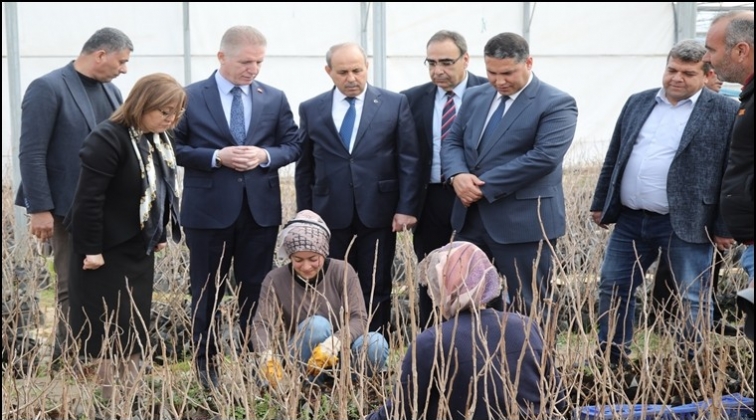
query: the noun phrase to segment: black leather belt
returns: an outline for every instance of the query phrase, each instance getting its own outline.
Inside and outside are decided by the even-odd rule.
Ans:
[[[667,216],[667,215],[647,210],[643,209],[636,210],[623,205],[622,207],[623,211],[639,214],[641,214],[648,217],[660,217]]]

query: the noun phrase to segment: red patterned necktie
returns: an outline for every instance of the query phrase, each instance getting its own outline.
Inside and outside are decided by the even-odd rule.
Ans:
[[[450,131],[456,116],[456,110],[454,100],[454,92],[449,90],[446,94],[447,99],[442,111],[441,128],[441,140],[445,139]]]

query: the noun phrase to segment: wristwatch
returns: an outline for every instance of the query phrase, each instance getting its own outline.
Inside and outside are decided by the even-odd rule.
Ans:
[[[220,168],[222,165],[222,161],[220,155],[220,150],[218,150],[215,155],[215,166],[216,168]]]

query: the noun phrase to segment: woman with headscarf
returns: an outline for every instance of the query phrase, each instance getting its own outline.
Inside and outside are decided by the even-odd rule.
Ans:
[[[107,120],[99,124],[86,138],[80,151],[81,169],[72,207],[65,222],[71,234],[73,249],[70,272],[70,319],[72,331],[78,339],[79,355],[100,358],[98,375],[103,397],[109,405],[114,393],[113,385],[120,385],[124,391],[131,389],[137,374],[142,353],[156,343],[148,343],[147,330],[150,320],[154,274],[154,253],[166,247],[167,224],[171,221],[173,238],[176,243],[180,237],[177,214],[178,202],[176,178],[176,163],[169,133],[180,120],[186,101],[186,95],[181,85],[171,76],[160,72],[143,77],[136,82],[122,106]]]
[[[368,416],[368,420],[397,419],[504,419],[549,418],[552,404],[563,402],[561,391],[551,392],[560,389],[558,377],[546,355],[537,323],[520,314],[503,312],[486,308],[486,304],[500,294],[501,282],[498,273],[483,251],[473,244],[465,242],[453,242],[430,253],[419,265],[419,282],[426,287],[438,314],[444,321],[423,331],[408,349],[402,364],[399,387],[394,391],[394,398]]]
[[[366,373],[371,374],[384,368],[388,357],[388,344],[381,334],[367,331],[367,314],[361,287],[355,270],[347,263],[341,260],[328,258],[330,231],[320,216],[309,210],[302,210],[285,225],[279,236],[280,246],[278,252],[279,257],[291,260],[287,265],[272,270],[263,281],[258,307],[252,325],[252,342],[260,357],[262,375],[273,387],[283,376],[282,363],[285,359],[299,361],[316,382],[321,380],[320,373],[335,366],[338,362],[343,343],[352,353],[352,364],[366,357]]]

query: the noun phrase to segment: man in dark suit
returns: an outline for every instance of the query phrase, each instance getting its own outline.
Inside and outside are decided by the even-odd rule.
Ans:
[[[590,210],[594,222],[602,228],[615,224],[606,249],[599,285],[599,339],[602,352],[610,352],[610,363],[623,363],[632,341],[635,307],[634,292],[643,282],[645,272],[661,252],[661,258],[666,260],[688,313],[684,316],[685,338],[694,340],[698,331],[709,327],[712,316],[710,293],[714,244],[721,250],[729,248],[733,242],[721,218],[718,206],[721,177],[725,166],[729,135],[737,109],[737,102],[704,88],[706,77],[703,68],[704,47],[694,40],[685,40],[675,45],[669,52],[661,89],[652,89],[632,95],[627,101],[617,122],[596,187]]]
[[[450,130],[467,88],[486,83],[487,79],[475,75],[467,71],[469,56],[466,41],[462,35],[454,31],[442,30],[433,35],[427,43],[425,64],[429,71],[431,82],[414,87],[402,92],[407,97],[414,120],[420,149],[421,176],[424,187],[421,191],[422,208],[413,235],[413,244],[418,261],[422,260],[428,253],[449,243],[452,237],[451,212],[455,197],[453,189],[445,183],[442,177],[440,153],[442,140]],[[423,286],[419,294],[419,319],[421,327],[427,325],[434,305]]]
[[[326,56],[326,71],[334,82],[335,88],[302,103],[299,111],[302,136],[302,156],[296,165],[296,186],[298,210],[310,209],[322,216],[332,232],[330,247],[332,257],[349,261],[358,273],[370,318],[370,331],[380,331],[387,337],[391,316],[392,266],[395,252],[396,232],[415,226],[419,205],[420,176],[419,147],[410,110],[405,96],[367,85],[367,56],[357,44],[347,43],[331,47]]]
[[[247,345],[249,329],[264,276],[271,270],[277,233],[282,217],[278,169],[296,160],[300,152],[296,127],[285,93],[255,80],[265,56],[267,40],[257,29],[246,26],[236,26],[227,30],[222,39],[218,56],[220,67],[207,79],[186,87],[188,98],[186,113],[175,131],[177,163],[185,168],[182,205],[180,217],[190,252],[190,272],[192,301],[193,343],[195,347],[195,365],[203,387],[217,386],[217,327],[213,326],[220,300],[224,296],[229,269],[233,258],[235,279],[238,286],[239,322]]]
[[[57,280],[56,294],[58,312],[53,357],[56,361],[68,345],[68,315],[69,311],[68,276],[71,254],[69,235],[62,223],[72,204],[81,166],[78,154],[83,141],[96,125],[110,116],[122,102],[120,90],[110,82],[126,71],[133,45],[128,36],[115,28],[101,28],[86,41],[77,59],[65,66],[34,80],[27,89],[22,102],[21,128],[19,158],[22,181],[14,204],[25,207],[30,217],[30,233],[41,241],[51,241]]]
[[[527,40],[513,33],[502,33],[490,39],[483,50],[489,84],[467,90],[461,109],[448,137],[442,144],[441,156],[444,174],[457,195],[452,212],[452,225],[457,233],[455,240],[473,242],[487,253],[506,280],[506,292],[503,296],[510,301],[511,310],[533,316],[532,311],[539,311],[549,293],[552,254],[557,238],[565,233],[565,212],[562,182],[562,160],[573,140],[577,118],[576,102],[571,96],[539,80],[532,72],[533,59],[530,55]]]

